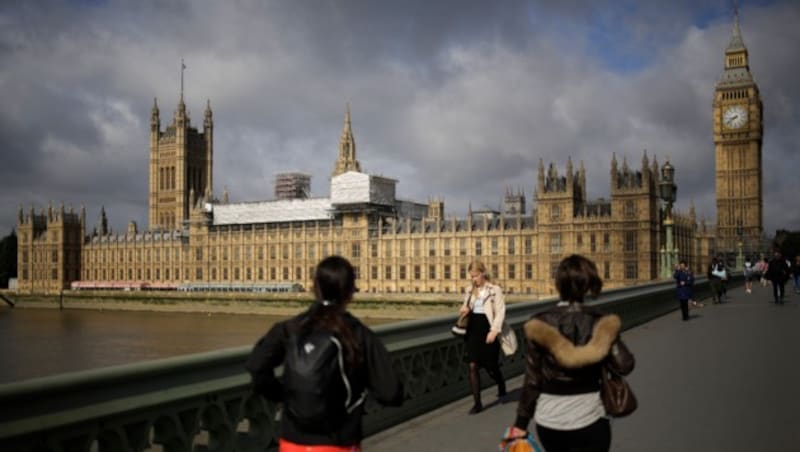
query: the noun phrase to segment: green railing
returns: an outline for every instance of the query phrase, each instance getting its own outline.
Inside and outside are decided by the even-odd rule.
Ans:
[[[139,452],[143,450],[186,451],[262,451],[276,447],[280,413],[279,407],[252,393],[243,365],[250,351],[249,346],[187,356],[41,378],[0,386],[0,451],[72,452],[109,451]],[[364,424],[365,434],[369,435],[439,407],[469,394],[466,366],[462,359],[463,341],[450,335],[449,328],[455,319],[454,315],[382,326],[375,328],[393,356],[393,366],[405,384],[405,401],[402,407],[381,407],[371,400],[367,402]],[[619,314],[626,329],[678,309],[673,282],[664,282],[609,291],[590,303],[602,310]],[[519,336],[522,324],[533,314],[551,307],[555,300],[538,303],[519,303],[508,306],[507,317]],[[518,354],[504,360],[503,370],[507,377],[522,373],[524,347],[520,347]],[[708,292],[708,283],[701,279],[694,288],[698,298]]]

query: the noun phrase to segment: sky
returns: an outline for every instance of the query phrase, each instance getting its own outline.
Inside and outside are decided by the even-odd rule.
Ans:
[[[214,116],[214,195],[220,198],[226,188],[231,202],[273,199],[275,173],[300,170],[312,175],[312,197],[327,197],[346,105],[350,103],[357,156],[363,171],[397,179],[398,198],[423,202],[444,198],[446,215],[464,216],[468,209],[499,208],[505,190],[524,191],[531,206],[539,160],[564,172],[567,159],[586,165],[589,198],[609,197],[611,155],[639,169],[643,153],[676,166],[677,210],[686,212],[693,201],[700,218],[713,225],[716,219],[712,102],[715,84],[724,68],[724,52],[733,30],[732,0],[677,0],[670,2],[625,0],[501,1],[405,1],[333,0],[301,1],[124,0],[40,1],[2,1],[0,11],[0,236],[16,226],[18,207],[86,206],[88,225],[95,224],[102,206],[114,231],[124,232],[130,220],[147,228],[150,109],[157,97],[163,129],[171,122],[179,100],[181,58],[185,60],[184,97],[193,125],[202,129],[203,110],[209,100]],[[800,208],[796,199],[800,132],[800,49],[800,1],[739,1],[741,31],[764,104],[763,176],[765,232],[800,228]]]

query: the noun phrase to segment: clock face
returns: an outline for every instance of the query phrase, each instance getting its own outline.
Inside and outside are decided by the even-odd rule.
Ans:
[[[734,105],[726,108],[723,114],[723,124],[730,129],[738,129],[744,126],[747,122],[747,111],[745,107],[740,105]]]

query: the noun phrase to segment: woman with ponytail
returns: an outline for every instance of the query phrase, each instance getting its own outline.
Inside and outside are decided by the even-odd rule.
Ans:
[[[256,344],[246,366],[252,377],[254,391],[272,401],[284,403],[279,444],[279,452],[307,451],[312,452],[329,452],[360,451],[362,432],[363,400],[367,390],[378,402],[388,405],[401,405],[403,398],[402,385],[392,370],[391,359],[386,349],[375,334],[346,310],[355,292],[355,270],[347,260],[339,256],[329,256],[317,265],[314,280],[315,301],[309,309],[293,318],[276,324]],[[339,364],[344,367],[331,372],[316,368],[308,375],[303,375],[303,369],[293,369],[294,363],[313,358],[315,348],[318,352],[333,343],[343,358]],[[342,406],[334,390],[319,391],[329,383],[324,381],[319,384],[308,384],[303,378],[344,379],[348,397]],[[341,415],[325,415],[324,411],[329,405],[342,409]],[[275,376],[274,369],[282,364],[285,368],[281,380]],[[308,413],[318,410],[325,417],[321,419]],[[334,389],[338,381],[332,381]],[[310,362],[303,361],[304,366]]]

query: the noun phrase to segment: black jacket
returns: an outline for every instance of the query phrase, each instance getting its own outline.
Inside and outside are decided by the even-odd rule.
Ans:
[[[525,375],[515,426],[525,431],[534,414],[539,394],[543,393],[569,395],[599,391],[602,365],[606,365],[621,375],[627,375],[634,369],[635,359],[619,336],[621,321],[617,315],[605,315],[580,303],[571,303],[565,306],[557,306],[550,310],[536,315],[524,325],[527,347]]]
[[[393,371],[391,357],[383,344],[372,331],[349,313],[345,313],[345,320],[353,330],[360,342],[362,357],[362,366],[347,372],[354,392],[359,394],[365,387],[378,402],[387,405],[401,405],[404,395],[402,385]],[[253,391],[263,395],[268,399],[275,402],[283,402],[283,384],[275,375],[274,369],[283,364],[286,345],[289,339],[289,333],[299,326],[304,317],[308,315],[307,311],[291,319],[275,324],[264,337],[257,342],[245,366],[252,376]],[[310,445],[337,445],[346,446],[360,443],[363,436],[362,429],[363,403],[347,416],[340,430],[327,434],[320,434],[305,432],[283,411],[281,422],[281,437],[294,443]]]

